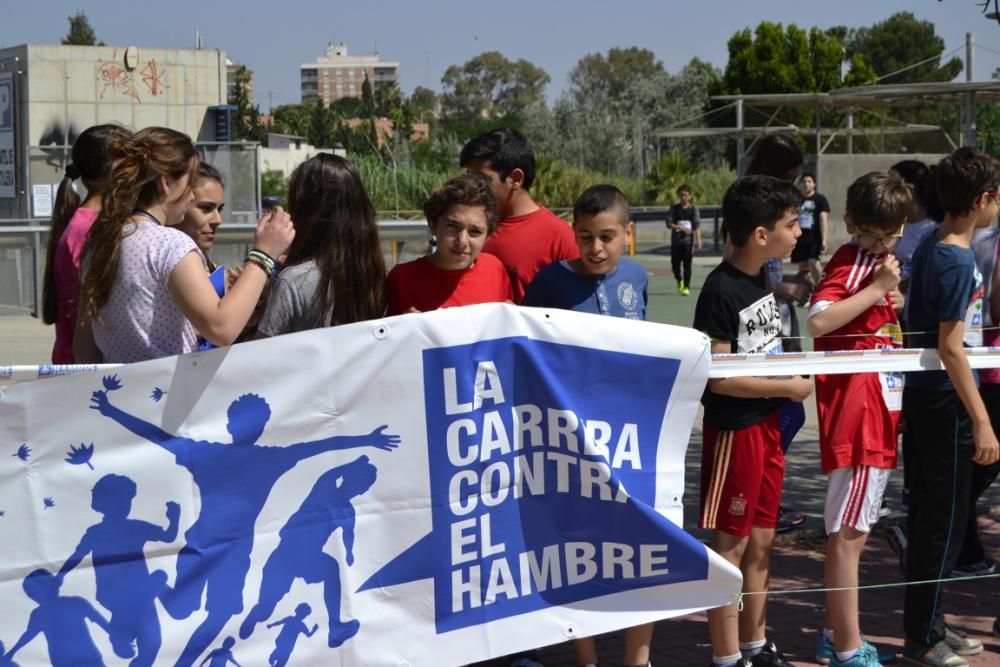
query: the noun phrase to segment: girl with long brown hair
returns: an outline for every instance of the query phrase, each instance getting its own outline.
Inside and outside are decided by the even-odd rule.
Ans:
[[[197,332],[216,345],[228,345],[236,338],[247,321],[274,266],[274,259],[286,250],[295,233],[288,215],[279,209],[261,219],[254,235],[254,249],[247,255],[247,268],[224,298],[219,298],[209,280],[203,256],[191,238],[174,227],[182,221],[193,198],[192,187],[199,161],[190,137],[171,129],[154,127],[139,131],[131,138],[112,142],[117,154],[103,208],[86,244],[79,319],[74,347],[78,362],[133,362],[196,351]]]
[[[386,271],[373,206],[357,171],[349,161],[333,154],[320,153],[298,166],[289,178],[287,203],[296,231],[282,270],[273,286],[258,331],[258,336],[271,336],[382,317],[385,312],[385,291]]]
[[[42,319],[45,324],[54,324],[56,337],[52,353],[53,364],[74,364],[72,341],[77,319],[80,263],[84,245],[102,207],[102,195],[106,187],[114,154],[110,147],[112,139],[128,137],[131,132],[117,125],[105,124],[90,127],[80,134],[72,148],[71,163],[66,166],[64,177],[58,189],[49,232],[42,298]],[[72,184],[79,179],[86,190],[86,199],[82,201]]]

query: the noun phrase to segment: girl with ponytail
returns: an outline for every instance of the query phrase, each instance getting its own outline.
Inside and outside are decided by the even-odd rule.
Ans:
[[[349,161],[333,154],[320,153],[296,167],[289,179],[287,202],[296,233],[282,270],[274,284],[258,329],[258,337],[271,336],[383,317],[386,309],[385,296],[386,271],[376,221],[375,211],[357,171]]]
[[[65,175],[58,188],[49,233],[43,285],[41,314],[44,324],[55,324],[55,342],[52,354],[52,364],[73,364],[73,334],[76,325],[80,264],[84,243],[102,207],[102,196],[107,184],[113,153],[110,149],[111,141],[116,138],[127,138],[130,133],[121,126],[106,124],[91,127],[84,131],[74,143],[71,155],[72,162],[66,166]],[[74,189],[73,181],[81,179],[86,192],[86,198],[83,202]]]
[[[226,296],[220,299],[210,283],[203,256],[192,239],[177,228],[194,198],[192,190],[200,161],[188,136],[170,129],[154,127],[139,131],[131,138],[114,140],[112,147],[117,156],[100,215],[85,246],[79,317],[74,349],[78,362],[133,362],[196,351],[197,332],[216,345],[228,345],[236,338],[250,316],[278,256],[286,250],[295,234],[288,215],[279,209],[261,219],[254,235],[254,249],[248,255],[246,268]]]

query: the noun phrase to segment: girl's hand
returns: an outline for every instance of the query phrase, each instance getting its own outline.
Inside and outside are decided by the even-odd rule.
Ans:
[[[243,271],[244,267],[243,265],[230,265],[226,267],[225,275],[226,277],[226,291],[232,288]]]
[[[254,236],[254,247],[274,258],[278,257],[285,253],[294,238],[295,232],[290,216],[280,207],[276,207],[262,217],[257,226]]]

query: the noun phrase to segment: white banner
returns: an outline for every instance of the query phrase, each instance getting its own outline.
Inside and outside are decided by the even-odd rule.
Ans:
[[[0,456],[0,642],[0,664],[194,665],[230,657],[244,665],[458,665],[732,602],[741,585],[740,573],[680,529],[685,449],[709,370],[708,340],[691,329],[572,313],[490,304],[320,330],[87,374],[0,387]]]
[[[15,114],[13,87],[13,74],[9,72],[0,72],[0,198],[12,198],[16,196],[15,181],[14,119]]]

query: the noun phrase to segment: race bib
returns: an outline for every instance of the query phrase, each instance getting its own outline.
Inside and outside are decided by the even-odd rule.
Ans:
[[[902,410],[902,400],[904,381],[904,377],[902,373],[891,373],[879,372],[879,376],[884,404],[890,412],[897,412]]]
[[[692,230],[692,222],[689,220],[681,220],[676,224],[683,229],[688,230]]]
[[[975,268],[974,273],[976,286],[973,292],[966,312],[963,341],[968,347],[979,347],[983,345],[983,301],[985,294],[985,287],[979,269]]]
[[[798,219],[799,227],[804,230],[811,229],[814,223],[814,218],[812,213],[808,213],[800,212]]]

